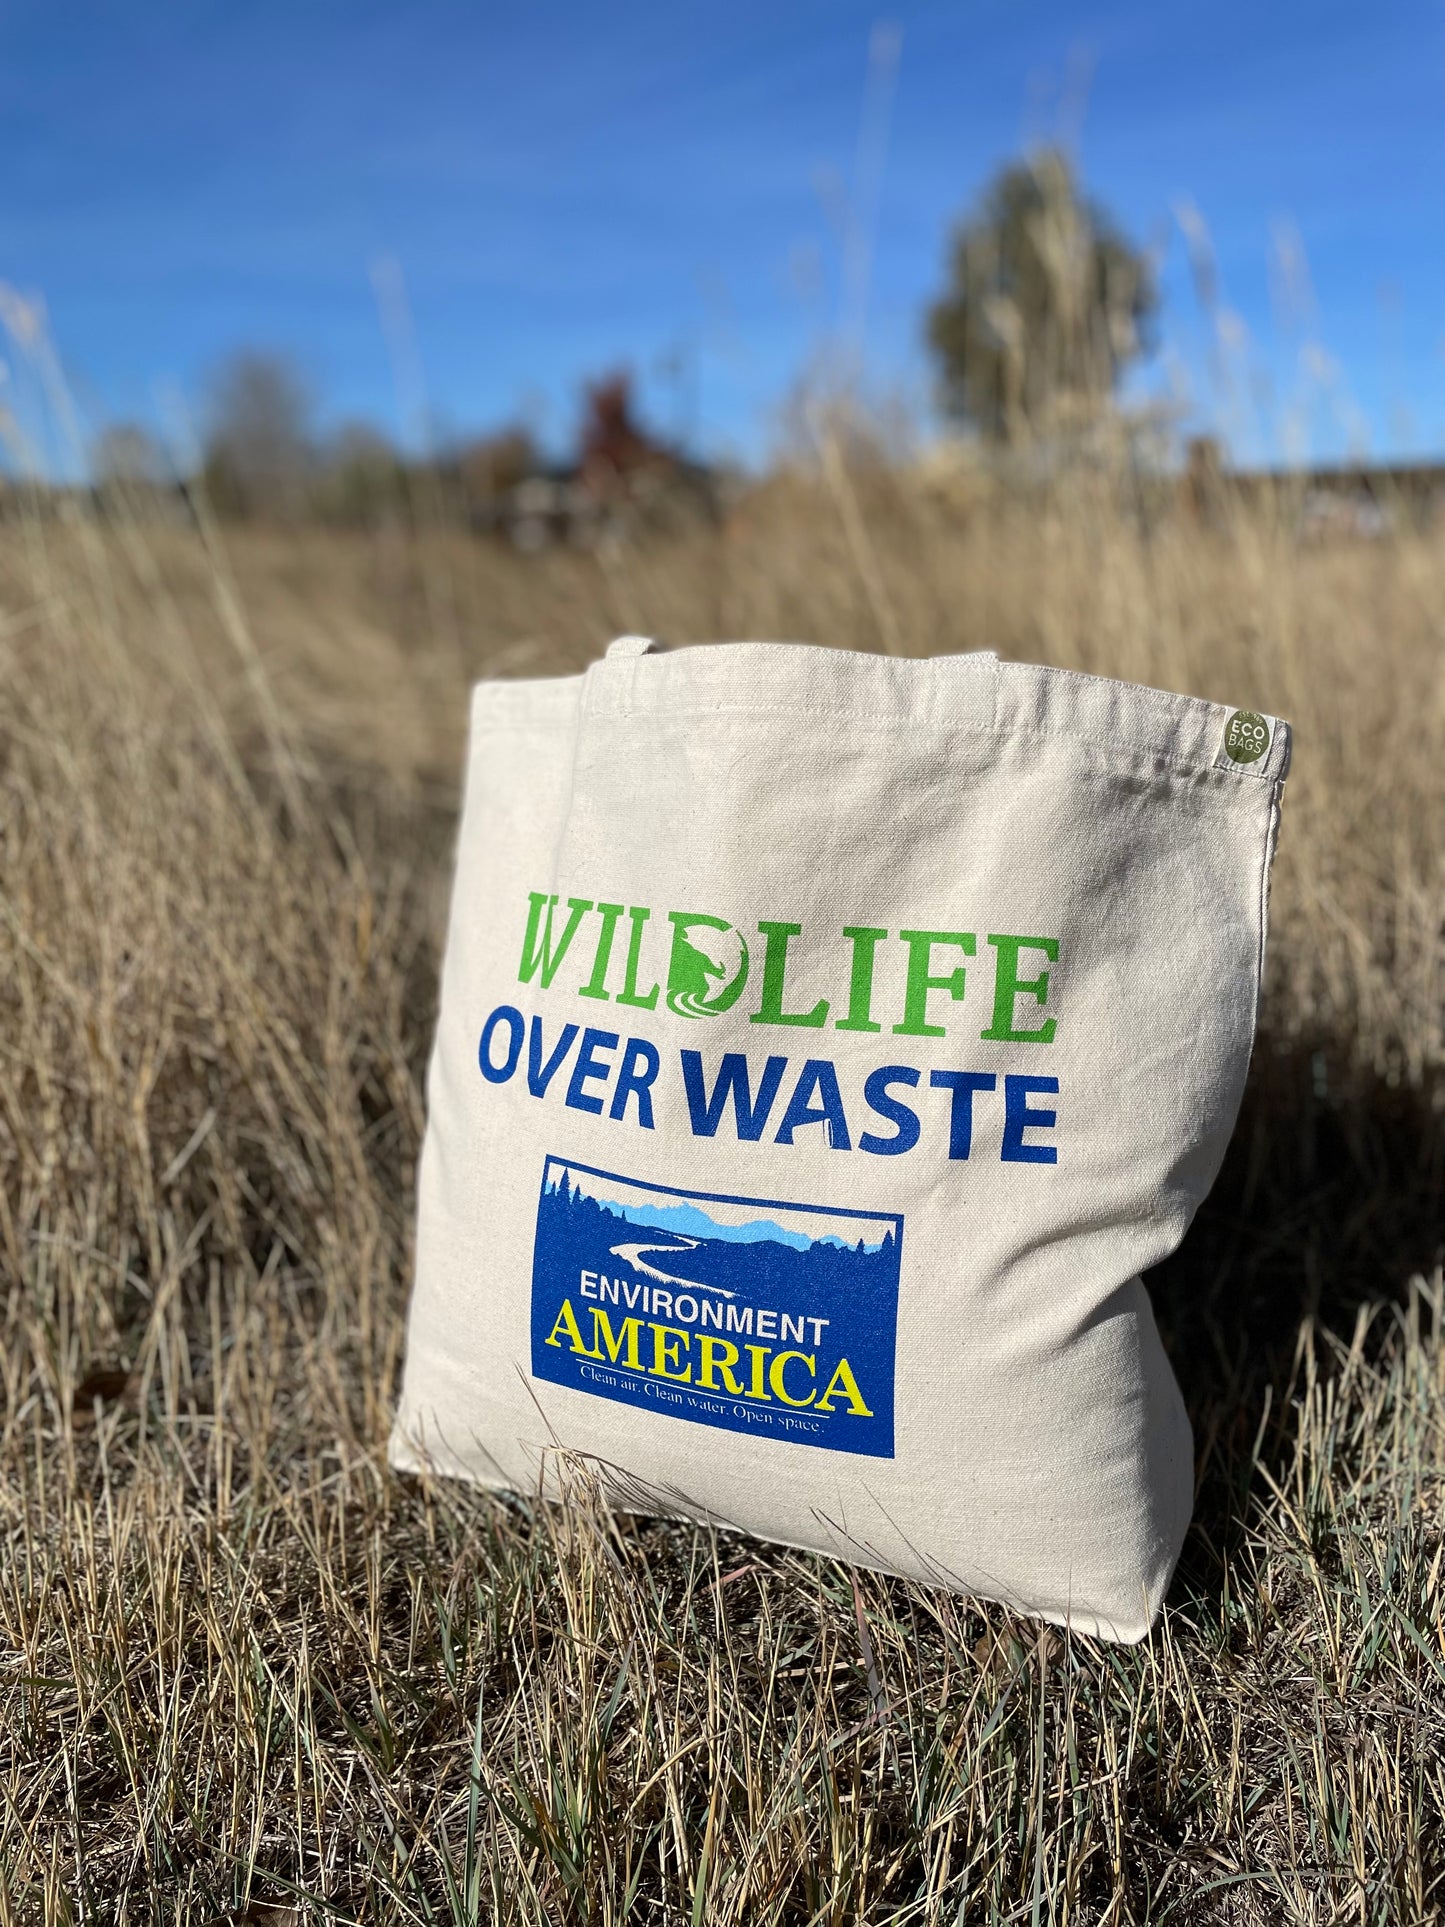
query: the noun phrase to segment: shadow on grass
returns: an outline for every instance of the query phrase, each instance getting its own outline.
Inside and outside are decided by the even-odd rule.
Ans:
[[[1445,1244],[1445,1119],[1436,1094],[1359,1072],[1343,1082],[1332,1074],[1328,1052],[1304,1042],[1281,1046],[1261,1035],[1238,1125],[1218,1181],[1178,1252],[1147,1279],[1161,1333],[1181,1384],[1194,1428],[1198,1486],[1195,1521],[1180,1569],[1186,1584],[1213,1593],[1225,1555],[1246,1526],[1252,1452],[1268,1415],[1261,1455],[1268,1464],[1285,1448],[1301,1326],[1309,1319],[1349,1342],[1361,1305],[1403,1298],[1409,1278],[1439,1264]]]

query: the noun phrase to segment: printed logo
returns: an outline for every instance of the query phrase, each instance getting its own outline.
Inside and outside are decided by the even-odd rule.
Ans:
[[[539,1379],[687,1421],[840,1451],[892,1458],[895,1343],[903,1216],[675,1189],[548,1157],[544,1162],[535,1238],[532,1291],[532,1370]]]
[[[1270,728],[1266,720],[1260,715],[1250,712],[1237,711],[1230,718],[1226,726],[1224,748],[1229,758],[1238,764],[1251,764],[1259,760],[1268,750],[1270,743]]]
[[[724,1012],[738,1000],[747,982],[749,963],[747,944],[733,925],[712,915],[669,912],[673,930],[666,1003],[675,1014],[692,1018]]]

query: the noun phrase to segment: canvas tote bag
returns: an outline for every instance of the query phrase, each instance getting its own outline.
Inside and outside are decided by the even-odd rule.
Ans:
[[[555,1492],[563,1453],[582,1454],[623,1505],[719,1523],[993,1600],[1112,1639],[1138,1640],[1160,1607],[1192,1510],[1191,1430],[1138,1274],[1174,1250],[1215,1175],[1235,1119],[1252,1046],[1288,728],[1273,717],[982,654],[911,661],[753,642],[659,651],[624,637],[581,677],[478,685],[420,1172],[415,1284],[391,1461],[507,1490]]]

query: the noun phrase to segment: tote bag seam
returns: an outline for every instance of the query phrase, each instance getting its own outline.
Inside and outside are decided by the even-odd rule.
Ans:
[[[1259,882],[1258,940],[1255,973],[1255,991],[1249,1054],[1251,1060],[1258,1033],[1267,945],[1271,875],[1282,811],[1283,778],[1277,778],[1272,786],[1269,819],[1263,843]]]
[[[807,705],[747,703],[661,706],[655,711],[633,706],[606,709],[588,705],[583,712],[588,720],[654,718],[662,721],[756,715],[792,719],[804,716],[824,721],[865,723],[890,730],[905,729],[934,734],[958,730],[978,737],[1035,743],[1060,742],[1095,750],[1117,766],[1121,750],[1151,761],[1158,768],[1193,778],[1207,776],[1271,784],[1278,780],[1247,768],[1222,769],[1211,761],[1190,762],[1133,741],[1118,739],[1112,742],[1083,732],[1038,730],[1023,726],[999,727],[995,700],[994,720],[986,723],[961,717],[937,720],[901,716],[881,718],[851,709],[825,708]],[[479,726],[479,730],[514,732],[529,725],[500,720]],[[1115,767],[1101,773],[1127,773]]]
[[[1227,705],[1063,666],[1005,662],[990,652],[976,656],[923,658],[918,663],[976,660],[988,670],[992,699],[988,725],[962,716],[942,721],[911,717],[885,718],[885,722],[908,722],[913,728],[935,730],[957,726],[999,733],[1000,696],[1005,679],[1011,670],[1026,672],[1018,680],[1025,684],[1031,671],[1046,681],[1123,692],[1133,705],[1167,724],[1184,721],[1191,713],[1201,722],[1218,723],[1230,712]],[[874,713],[849,707],[747,701],[716,703],[686,698],[657,706],[662,715],[709,715],[780,714],[876,722]],[[1288,721],[1275,717],[1276,732],[1286,733],[1282,757],[1269,753],[1258,766],[1239,765],[1223,768],[1211,755],[1198,766],[1219,769],[1221,774],[1267,783],[1284,781],[1289,769]],[[646,710],[625,698],[611,706],[605,700],[587,700],[594,684],[592,669],[605,666],[606,657],[575,679],[582,684],[579,707],[597,717],[643,715]],[[1109,752],[1118,745],[1085,732],[1031,730],[1021,725],[1008,733],[1035,741],[1058,739],[1086,743]],[[531,719],[505,718],[483,724],[490,729],[530,727]],[[529,687],[548,692],[564,679],[546,679]],[[1162,754],[1160,760],[1181,768],[1194,767]],[[844,654],[815,645],[804,645],[826,655]],[[472,686],[473,699],[489,685],[484,681]],[[1127,742],[1140,754],[1159,754]],[[527,686],[496,684],[497,689]],[[944,686],[943,695],[958,695]],[[637,688],[632,678],[629,693]]]

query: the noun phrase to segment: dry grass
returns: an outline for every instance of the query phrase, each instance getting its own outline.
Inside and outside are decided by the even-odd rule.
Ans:
[[[1442,1334],[1445,549],[1421,540],[1307,552],[1260,518],[1209,533],[1170,518],[1142,533],[1105,487],[960,513],[885,473],[833,469],[818,483],[778,481],[720,532],[617,558],[506,559],[471,543],[251,535],[220,551],[180,532],[35,523],[0,531],[0,1303],[0,1921],[1003,1922],[1424,1922],[1445,1910],[1445,1345]],[[394,1478],[383,1465],[407,1282],[412,1184],[468,677],[577,667],[617,629],[687,637],[752,633],[921,651],[982,646],[1189,689],[1292,717],[1298,739],[1277,876],[1266,1017],[1235,1149],[1183,1252],[1152,1284],[1200,1444],[1198,1523],[1154,1641],[1121,1651],[788,1551],[600,1514],[584,1490],[567,1516]]]

